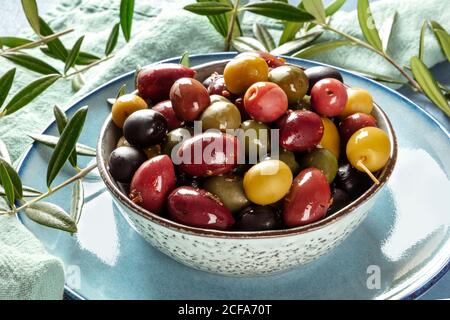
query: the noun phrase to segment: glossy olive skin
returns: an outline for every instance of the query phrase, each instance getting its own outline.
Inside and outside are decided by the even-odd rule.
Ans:
[[[287,150],[294,152],[301,152],[311,150],[319,143],[323,135],[324,129],[321,118],[315,113],[307,110],[297,110],[289,113],[277,122],[279,129],[280,146]]]
[[[230,228],[235,222],[235,221],[230,211],[222,204],[218,198],[205,190],[184,186],[176,189],[170,194],[167,200],[167,206],[170,217],[174,220],[183,224],[195,227],[212,229],[225,230]]]
[[[340,150],[340,143],[341,139],[337,128],[333,121],[325,117],[321,118],[324,128],[324,130],[322,138],[319,143],[320,146],[332,152],[335,157],[339,160]]]
[[[177,154],[179,147],[181,147],[182,142],[192,137],[192,130],[191,130],[184,128],[178,128],[169,132],[162,146],[162,153],[167,155],[172,158],[172,152],[174,156],[175,155]],[[175,150],[173,148],[177,147]]]
[[[270,82],[257,82],[250,86],[246,92],[244,98],[244,103],[245,109],[252,119],[260,122],[267,123],[273,122],[282,116],[288,108],[288,100],[286,94],[277,84]]]
[[[148,159],[150,159],[157,156],[161,154],[161,146],[158,144],[143,149],[143,151],[146,155]]]
[[[137,169],[138,169],[143,162],[147,160],[146,155],[141,151],[133,147],[127,146],[122,146],[111,152],[108,163],[109,165],[108,169],[113,178],[118,182],[125,183],[129,183]]]
[[[166,100],[160,102],[151,108],[154,110],[161,113],[166,119],[167,120],[168,130],[173,130],[182,126],[183,126],[184,122],[178,119],[173,109],[172,104],[170,100]]]
[[[311,90],[311,104],[316,112],[323,116],[332,117],[339,115],[344,109],[345,105],[347,101],[347,91],[344,85],[339,81],[335,79],[331,78],[327,78],[321,80],[317,82]]]
[[[327,215],[330,215],[338,211],[348,205],[351,201],[351,199],[349,195],[343,190],[338,188],[334,188],[332,191],[332,203],[328,210]]]
[[[329,150],[322,148],[317,148],[312,151],[304,155],[301,162],[301,167],[303,168],[314,167],[322,171],[326,177],[328,183],[331,183],[334,179],[336,175],[338,168],[338,163],[336,158]]]
[[[286,94],[288,98],[289,103],[294,103],[298,101],[303,98],[308,90],[309,82],[307,77],[302,69],[298,67],[289,65],[285,65],[272,69],[269,73],[269,81],[277,84]]]
[[[145,99],[151,99],[154,103],[168,99],[170,90],[174,82],[178,79],[185,77],[191,78],[195,76],[195,71],[182,65],[170,63],[165,63],[148,66],[143,68],[138,72],[136,78],[136,88],[138,89],[139,95]]]
[[[224,77],[225,76],[216,74],[211,80],[211,81],[207,88],[209,94],[212,95],[220,95],[226,97],[230,97],[231,93],[227,90],[225,83]]]
[[[238,152],[238,145],[236,137],[227,134],[215,132],[206,132],[195,136],[183,142],[178,152],[177,156],[180,162],[179,167],[181,171],[193,176],[213,176],[227,173],[235,168],[237,164]]]
[[[348,97],[347,102],[343,110],[339,115],[340,118],[343,119],[355,113],[359,112],[369,114],[372,112],[373,106],[373,98],[370,93],[366,90],[358,88],[347,88],[347,95]]]
[[[357,198],[371,187],[373,183],[367,174],[359,171],[351,166],[348,162],[344,164],[340,165],[335,180],[337,187],[345,191],[349,195],[352,200]]]
[[[150,109],[143,109],[135,112],[125,120],[123,131],[125,139],[132,145],[143,148],[151,146],[162,142],[166,135],[167,131],[167,119],[160,113]]]
[[[343,83],[343,79],[341,74],[335,69],[331,67],[323,66],[315,66],[317,67],[313,67],[305,69],[304,71],[309,81],[309,89],[307,93],[309,96],[311,92],[311,90],[316,83],[321,80],[327,78],[333,78],[338,80]]]
[[[272,206],[266,206],[252,205],[247,207],[241,211],[236,215],[236,222],[234,226],[235,229],[241,231],[255,231],[274,230],[282,228],[282,219],[279,210]]]
[[[224,78],[227,89],[233,94],[240,95],[244,93],[254,83],[262,81],[267,81],[269,70],[267,63],[261,58],[257,56],[246,55],[241,57],[237,57],[229,61],[225,67],[224,72]]]
[[[222,102],[231,103],[231,101],[227,98],[221,95],[215,94],[211,95],[210,96],[210,103],[212,104],[216,102]]]
[[[214,129],[218,129],[222,131],[229,129],[236,129],[240,127],[241,121],[241,116],[239,111],[235,105],[230,102],[218,101],[211,104],[201,115],[200,120],[202,123],[203,130]]]
[[[280,149],[278,153],[278,159],[286,164],[291,170],[293,175],[297,175],[300,170],[300,166],[296,159],[295,154],[292,152],[287,150],[281,149]],[[266,158],[266,160],[271,159],[275,159],[275,155],[270,157]]]
[[[186,121],[195,121],[199,116],[210,104],[210,98],[208,92],[200,82],[194,79],[188,78],[181,78],[174,83],[170,91],[170,99],[172,103],[173,109],[178,119]]]
[[[312,110],[311,100],[310,96],[306,95],[303,98],[289,105],[289,109],[294,110]]]
[[[348,143],[347,142],[354,133],[360,129],[366,127],[377,127],[377,123],[376,119],[372,116],[364,113],[356,113],[347,117],[340,123],[339,128],[340,135],[342,139],[343,143]]]
[[[250,202],[245,195],[243,187],[243,178],[235,175],[226,175],[224,176],[219,176],[211,177],[206,179],[204,185],[204,189],[219,197],[224,205],[232,212],[236,212],[249,205],[250,205]]]
[[[168,194],[175,188],[176,182],[176,178],[173,164],[170,158],[166,155],[160,155],[148,160],[141,165],[134,175],[130,187],[130,198],[133,202],[154,213],[160,214],[164,207]]]
[[[315,168],[308,168],[301,171],[298,176],[294,179],[291,190],[285,199],[285,204],[283,212],[283,219],[285,224],[289,227],[296,227],[312,223],[324,217],[330,204],[331,196],[330,188],[325,176],[321,171]]]
[[[126,94],[119,97],[115,102],[112,107],[111,113],[112,115],[112,119],[114,123],[117,127],[122,128],[125,121],[132,113],[138,110],[147,109],[148,107],[146,102],[140,97],[136,95],[130,94]]]
[[[236,56],[236,58],[240,58],[246,56],[256,56],[261,58],[265,60],[269,68],[275,68],[281,66],[285,64],[285,60],[284,58],[275,56],[267,52],[261,52],[263,51],[257,52],[252,52],[248,51],[250,52],[243,52]]]
[[[263,123],[252,120],[247,120],[241,123],[241,127],[243,131],[245,148],[245,152],[249,159],[251,163],[256,163],[256,160],[263,158],[267,155],[270,150],[270,127]]]
[[[182,172],[177,174],[177,185],[178,187],[183,186],[187,186],[195,188],[203,188],[203,184],[204,184],[203,178],[199,177],[193,177],[185,173]]]

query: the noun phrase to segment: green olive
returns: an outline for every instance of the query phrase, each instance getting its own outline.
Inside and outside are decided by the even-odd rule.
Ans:
[[[162,146],[161,150],[162,154],[165,154],[171,157],[172,151],[175,146],[180,146],[183,141],[191,137],[192,137],[192,129],[182,128],[178,128],[169,132],[165,141]]]
[[[267,155],[270,150],[270,127],[263,123],[252,120],[246,120],[240,125],[243,131],[245,142],[245,152],[248,157],[255,160],[259,159],[263,159]]]
[[[282,88],[282,89],[286,94],[288,98],[289,103],[294,103],[304,97],[308,89],[309,84],[308,79],[304,72],[301,68],[294,66],[288,65],[284,65],[273,69],[269,72],[269,81],[275,83]]]
[[[243,187],[243,178],[238,176],[232,175],[228,175],[226,176],[217,176],[211,177],[206,180],[204,184],[204,189],[217,196],[218,196],[223,203],[230,211],[235,212],[239,211],[250,204],[250,202],[245,195]]]
[[[231,103],[231,101],[225,97],[220,95],[214,94],[215,95],[210,95],[210,99],[211,103],[212,104],[216,102],[222,101],[223,102]]]
[[[298,175],[297,174],[300,170],[300,166],[298,162],[296,160],[294,153],[290,151],[284,149],[280,149],[278,156],[278,159],[286,164],[291,170],[294,176]],[[273,159],[276,157],[269,157],[266,159]]]
[[[334,179],[336,175],[338,168],[338,163],[336,157],[329,150],[322,148],[317,148],[305,155],[302,159],[300,164],[302,168],[314,167],[322,171],[326,177],[328,183],[331,183]]]
[[[229,102],[218,101],[211,104],[201,115],[200,120],[202,123],[203,130],[212,129],[218,129],[224,131],[228,129],[236,129],[240,127],[241,121],[241,116],[239,111],[237,107],[233,104]]]
[[[312,110],[312,108],[310,100],[311,99],[310,96],[306,95],[303,98],[294,103],[289,105],[289,109],[296,110]]]

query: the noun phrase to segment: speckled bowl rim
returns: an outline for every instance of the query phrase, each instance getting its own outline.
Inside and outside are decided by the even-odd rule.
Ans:
[[[179,232],[200,236],[233,239],[253,239],[292,236],[309,232],[328,226],[341,219],[352,212],[365,203],[381,190],[390,177],[394,169],[397,159],[397,153],[398,149],[397,140],[392,124],[386,114],[379,105],[374,102],[373,104],[380,116],[376,120],[385,124],[391,144],[391,150],[388,162],[381,172],[379,180],[379,185],[374,184],[360,196],[343,208],[329,216],[310,224],[293,228],[276,230],[256,231],[225,231],[187,226],[158,215],[143,208],[132,202],[117,186],[106,167],[107,162],[102,153],[103,141],[108,128],[112,123],[111,115],[106,119],[101,129],[97,145],[97,165],[101,177],[108,189],[119,202],[124,205],[134,213],[159,225],[173,230]],[[209,62],[191,68],[195,70],[225,63],[231,59],[226,59]]]

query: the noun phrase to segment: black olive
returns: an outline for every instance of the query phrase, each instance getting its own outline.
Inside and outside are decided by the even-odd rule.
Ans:
[[[364,193],[368,189],[370,188],[373,183],[367,174],[363,173],[352,167],[349,163],[345,163],[339,167],[337,174],[335,179],[337,187],[347,192],[351,199],[355,199]]]
[[[329,215],[334,213],[338,211],[344,207],[351,202],[351,200],[348,194],[343,190],[338,188],[334,188],[332,192],[332,196],[333,200],[332,204],[329,208],[327,214]]]
[[[109,161],[109,171],[113,177],[117,182],[126,183],[131,182],[133,176],[136,171],[141,165],[141,164],[147,160],[145,153],[133,147],[123,146],[116,149],[110,154]]]
[[[240,211],[236,216],[235,229],[243,231],[257,231],[279,229],[282,225],[282,221],[281,217],[280,212],[277,208],[270,206],[266,206],[252,205]]]
[[[161,143],[164,139],[168,131],[167,121],[161,113],[150,109],[146,109],[133,112],[126,120],[123,128],[125,139],[134,146],[143,148],[146,147]]]
[[[202,188],[203,184],[203,181],[201,177],[193,177],[183,172],[177,174],[177,187],[184,186],[190,186],[194,188]]]
[[[323,66],[315,66],[317,67],[313,67],[306,69],[304,71],[309,81],[309,87],[306,95],[310,95],[311,90],[314,85],[319,81],[326,78],[333,78],[343,82],[343,80],[342,76],[339,71],[331,67]]]

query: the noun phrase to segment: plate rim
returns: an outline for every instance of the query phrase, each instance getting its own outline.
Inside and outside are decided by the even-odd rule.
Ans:
[[[287,60],[325,66],[329,66],[358,79],[367,82],[372,85],[378,86],[385,91],[389,92],[390,94],[403,101],[412,108],[422,113],[426,120],[437,126],[446,136],[450,138],[450,131],[431,114],[410,99],[393,89],[379,82],[365,77],[361,75],[343,68],[320,62],[304,59],[286,56],[281,56]],[[446,274],[450,271],[450,255],[442,265],[437,267],[438,270],[433,272],[433,275],[418,287],[412,288],[413,283],[408,285],[399,292],[388,295],[385,293],[380,294],[376,299],[389,299],[410,300],[419,298],[429,290]],[[68,102],[63,110],[67,111],[72,109],[97,92],[116,83],[117,82],[134,74],[135,69],[117,76],[90,91],[78,98]],[[231,58],[238,54],[238,52],[212,52],[214,53],[196,54],[189,55],[192,60],[197,59],[218,57],[222,59]],[[24,164],[28,157],[36,142],[32,142],[23,152],[17,161],[17,170],[20,176],[24,168]],[[64,284],[64,295],[71,299],[84,300],[89,300],[75,290]],[[182,57],[178,56],[158,61],[149,65],[176,61]],[[41,132],[45,134],[55,122],[55,121],[51,121]],[[15,216],[23,226],[24,225],[20,216],[18,212]]]

